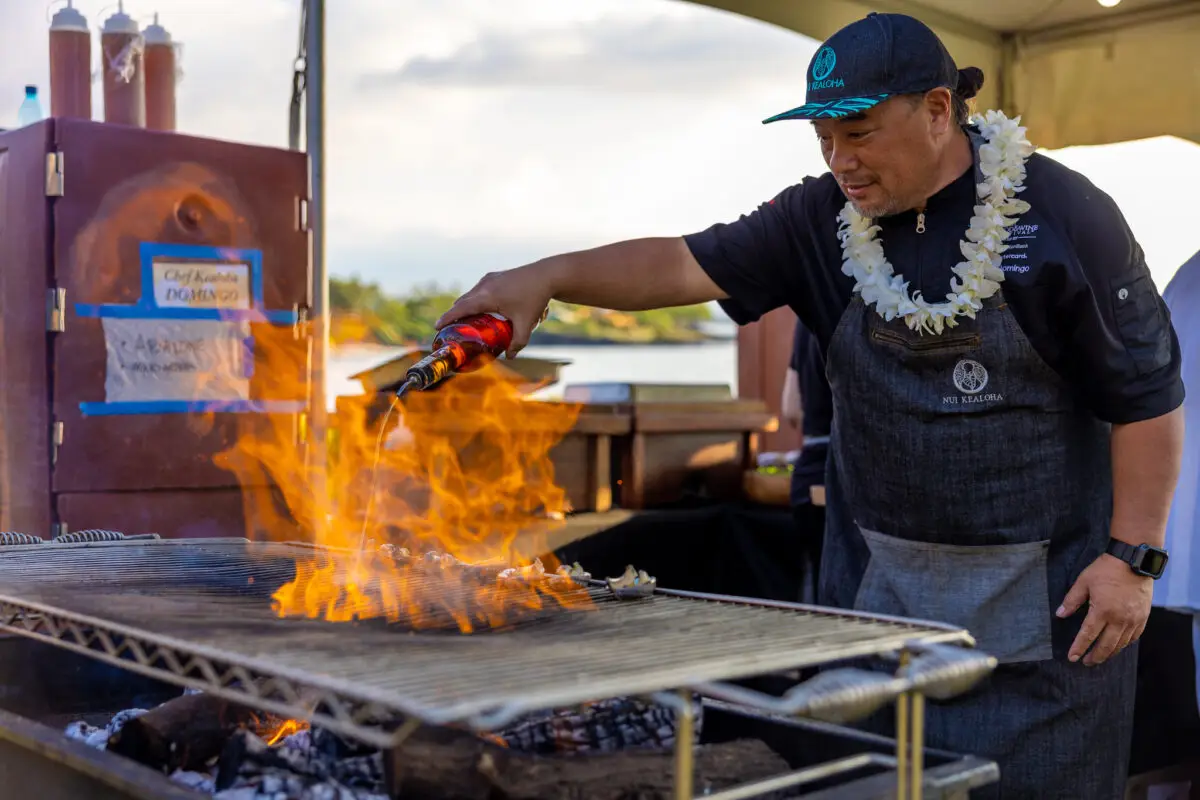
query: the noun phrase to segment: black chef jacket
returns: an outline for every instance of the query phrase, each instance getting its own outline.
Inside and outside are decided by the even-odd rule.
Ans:
[[[793,469],[790,500],[793,506],[810,502],[810,487],[823,484],[833,411],[831,391],[826,377],[824,356],[816,339],[799,321],[795,327],[793,347],[790,366],[797,374],[802,412],[803,449]]]
[[[1027,162],[1026,190],[1019,195],[1032,206],[1010,229],[1009,248],[1002,256],[1002,291],[1019,325],[1041,357],[1073,387],[1079,400],[1101,419],[1118,425],[1158,417],[1182,405],[1179,346],[1166,307],[1152,281],[1143,253],[1114,201],[1082,175],[1039,153]],[[837,216],[846,201],[831,173],[792,186],[748,216],[684,237],[697,261],[729,298],[721,305],[738,324],[745,324],[782,305],[791,306],[826,351],[837,322],[852,297],[853,279],[843,274]],[[926,232],[916,233],[916,212],[910,211],[877,220],[885,253],[895,269],[930,301],[941,301],[948,292],[953,266],[962,261],[960,243],[968,228],[975,201],[974,170],[970,169],[926,202]]]

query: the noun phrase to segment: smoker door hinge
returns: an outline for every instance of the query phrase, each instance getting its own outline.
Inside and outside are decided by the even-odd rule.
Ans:
[[[308,198],[301,197],[297,197],[296,212],[297,210],[296,222],[298,231],[307,232],[311,230],[310,226],[309,215],[310,202]]]
[[[65,535],[70,531],[66,522],[56,522],[51,527],[51,538],[54,539]]]
[[[46,160],[45,183],[45,194],[49,197],[60,197],[64,195],[64,155],[62,151],[56,151],[47,154]]]
[[[308,443],[309,433],[309,421],[307,412],[300,412],[296,417],[296,421],[294,431],[294,439],[297,445],[303,446]]]
[[[56,288],[47,289],[46,327],[49,332],[65,332],[66,316],[66,288]]]
[[[57,464],[60,449],[64,441],[65,431],[65,423],[62,421],[53,421],[51,427],[51,467]]]
[[[295,318],[293,326],[293,341],[299,341],[303,340],[307,337],[309,318],[309,306],[297,302],[293,307]]]

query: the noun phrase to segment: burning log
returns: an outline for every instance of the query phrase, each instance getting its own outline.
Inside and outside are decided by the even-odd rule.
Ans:
[[[417,800],[547,800],[668,800],[673,797],[674,757],[671,750],[629,750],[570,756],[543,756],[516,752],[466,732],[447,728],[422,728],[401,746],[385,756],[389,796]],[[787,772],[787,762],[759,740],[744,740],[695,748],[695,790],[698,795]]]
[[[177,697],[129,721],[109,738],[107,749],[153,768],[167,771],[200,769],[220,754],[230,736],[240,728],[258,729],[264,725],[258,714],[248,708],[208,694],[194,693]]]

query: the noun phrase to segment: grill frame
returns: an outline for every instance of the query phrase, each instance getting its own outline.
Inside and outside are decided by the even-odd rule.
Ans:
[[[179,686],[194,688],[279,715],[306,718],[342,734],[382,748],[394,746],[406,735],[392,723],[398,716],[437,725],[458,724],[485,731],[501,727],[520,714],[620,695],[657,696],[670,690],[689,689],[701,694],[720,691],[722,681],[823,664],[861,656],[886,656],[922,646],[941,644],[974,646],[968,632],[950,625],[828,609],[798,604],[658,589],[656,595],[669,600],[670,608],[699,609],[709,604],[810,615],[818,619],[891,626],[907,632],[864,643],[817,660],[799,653],[738,660],[738,665],[712,666],[681,681],[667,680],[666,669],[658,669],[656,679],[630,680],[628,676],[581,689],[563,680],[554,690],[491,704],[432,704],[424,699],[398,695],[239,653],[44,602],[12,592],[5,562],[24,551],[36,559],[53,559],[56,552],[84,549],[94,552],[111,548],[175,548],[277,551],[309,556],[315,547],[307,543],[257,544],[244,539],[189,541],[163,539],[156,541],[36,545],[0,547],[0,629],[37,639]],[[518,632],[479,634],[490,637],[522,635]],[[627,601],[621,605],[630,608],[645,601]],[[655,643],[646,642],[652,658]]]

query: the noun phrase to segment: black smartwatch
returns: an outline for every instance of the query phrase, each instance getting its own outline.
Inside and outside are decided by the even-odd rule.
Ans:
[[[1127,563],[1135,574],[1157,580],[1162,576],[1168,561],[1168,554],[1164,549],[1158,548],[1145,544],[1133,545],[1111,538],[1106,552]]]

